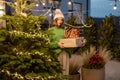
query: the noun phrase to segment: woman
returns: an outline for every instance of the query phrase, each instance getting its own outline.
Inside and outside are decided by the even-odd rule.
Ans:
[[[64,45],[64,43],[60,40],[65,38],[65,27],[63,26],[64,22],[64,17],[60,9],[57,9],[55,10],[54,23],[53,22],[54,26],[49,29],[52,30],[52,31],[54,35],[53,34],[53,39],[51,43],[50,44],[52,47],[53,48],[55,49],[57,54],[59,54],[58,59],[59,60],[61,64],[63,69],[62,74],[65,75],[69,75],[69,54],[66,52],[73,53],[69,51],[73,50],[71,49],[65,48]],[[79,43],[83,45],[80,46],[84,46],[85,44],[85,42],[81,42]]]
[[[60,9],[56,9],[55,12],[54,20],[53,24],[54,26],[49,29],[52,30],[52,31],[54,35],[53,34],[53,39],[51,43],[52,48],[55,48],[56,49],[56,53],[59,54],[58,59],[59,60],[61,64],[63,69],[62,74],[64,75],[68,75],[69,73],[69,55],[63,50],[64,48],[64,43],[59,40],[65,38],[64,32],[65,28],[63,25],[64,23],[64,16],[61,11]]]

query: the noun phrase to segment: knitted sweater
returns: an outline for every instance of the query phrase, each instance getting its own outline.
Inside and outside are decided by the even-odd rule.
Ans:
[[[53,35],[52,36],[52,40],[50,44],[52,48],[56,49],[56,51],[55,49],[56,53],[60,53],[62,50],[58,45],[59,40],[64,38],[64,28],[63,28],[51,27],[53,28],[48,29],[52,31]]]

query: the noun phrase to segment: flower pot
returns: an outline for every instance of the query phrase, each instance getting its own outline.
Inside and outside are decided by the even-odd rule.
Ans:
[[[90,69],[82,68],[82,80],[105,80],[105,68],[97,69]]]
[[[75,75],[70,75],[70,79],[68,80],[80,80],[80,74],[73,74]]]

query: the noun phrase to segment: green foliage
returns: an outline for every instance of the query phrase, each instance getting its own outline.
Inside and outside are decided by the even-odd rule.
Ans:
[[[82,55],[83,67],[89,69],[99,69],[104,68],[106,63],[110,60],[111,60],[111,51],[106,48],[108,47],[101,47],[103,46],[98,47],[97,51],[96,48],[97,47],[92,46],[91,45],[89,50],[88,48],[85,52],[84,51]]]
[[[114,20],[114,17],[113,16],[107,17],[106,15],[106,17],[102,22],[102,23],[99,28],[98,30],[98,34],[99,38],[98,41],[99,45],[104,46],[108,46],[110,48],[113,42],[113,36],[114,38],[113,34],[113,30],[114,22],[113,24]]]
[[[4,18],[7,22],[7,30],[10,30],[8,31],[13,30],[17,30],[26,32],[30,32],[34,30],[35,28],[37,28],[35,29],[40,28],[40,24],[43,20],[44,18],[45,20],[45,16],[40,15],[38,16],[31,16],[33,15],[24,16],[17,14],[13,15],[15,16],[9,16],[7,15],[2,17],[3,20]]]
[[[94,20],[90,17],[86,17],[86,21],[85,24],[89,25],[93,25],[93,26],[88,28],[86,27],[83,28],[83,33],[85,37],[87,40],[87,42],[89,45],[93,43],[95,39],[94,37],[96,36],[96,29],[94,25]]]
[[[10,2],[6,4],[8,5],[12,8],[13,8],[15,13],[20,14],[27,10],[31,9],[34,5],[34,3],[32,3],[28,5],[27,4],[27,0],[11,0],[16,3],[12,3],[12,1],[10,4]]]
[[[40,25],[39,25],[42,20],[43,18],[44,20],[44,16],[35,16],[29,15],[31,16],[25,17],[20,15],[17,15],[13,16],[4,16],[3,18],[7,20],[8,21],[7,24],[6,29],[1,29],[0,32],[0,37],[1,35],[0,42],[0,74],[1,74],[0,78],[4,80],[6,76],[1,76],[4,74],[8,76],[8,79],[6,80],[15,79],[19,79],[17,80],[24,79],[22,80],[30,78],[31,79],[37,78],[47,80],[51,76],[54,80],[54,78],[57,79],[56,77],[58,77],[58,73],[62,72],[61,71],[61,68],[56,56],[54,51],[50,49],[49,43],[50,43],[49,35],[47,35],[51,33],[49,32],[43,31],[40,29]],[[33,74],[35,75],[32,75]],[[16,75],[18,76],[15,76]]]
[[[87,28],[94,26],[95,22],[94,21],[91,17],[87,16],[86,15],[85,20],[84,27],[89,27]]]
[[[80,28],[84,37],[87,41],[86,45],[83,47],[78,48],[80,49],[75,49],[78,50],[78,52],[82,52],[89,48],[89,47],[91,44],[95,44],[96,46],[95,42],[96,44],[96,40],[97,32],[94,20],[90,17],[86,17],[85,19],[85,23],[80,24],[78,25],[81,26],[85,26],[82,28]],[[76,17],[73,16],[69,17],[68,21],[67,22],[67,23],[75,26],[79,24],[74,23],[76,22],[75,21]],[[83,37],[81,35],[80,33],[80,37]]]
[[[67,23],[71,25],[74,25],[75,27],[76,23],[75,24],[76,17],[74,16],[70,16],[68,19]]]
[[[113,46],[111,49],[114,60],[115,59],[119,61],[120,61],[120,45],[118,44],[119,45],[116,44],[114,45]]]
[[[113,32],[115,33],[114,36],[114,43],[113,43],[111,48],[113,57],[113,59],[120,61],[120,46],[119,42],[118,44],[119,40],[115,40],[119,38],[119,27],[117,23],[115,27],[116,28],[117,26],[117,29]]]
[[[85,23],[87,26],[92,25],[91,27],[83,27],[83,35],[86,40],[87,41],[85,46],[80,48],[80,52],[82,52],[87,49],[88,49],[90,45],[97,45],[95,44],[96,42],[97,31],[96,28],[94,21],[91,17],[87,17],[86,16]]]
[[[49,31],[42,31],[40,27],[41,22],[45,19],[45,16],[41,15],[37,16],[29,15],[25,15],[17,13],[13,13],[15,14],[11,16],[6,15],[1,18],[5,20],[6,20],[7,24],[5,29],[0,29],[0,79],[5,80],[34,80],[32,79],[39,80],[61,80],[62,78],[60,75],[62,69],[60,64],[58,61],[57,56],[54,50],[51,49],[49,43],[50,45],[50,40],[49,35],[52,33]],[[21,3],[25,3],[26,0],[17,0],[18,4],[20,2],[19,6],[20,8],[21,9],[17,9],[15,5],[11,5],[21,12],[26,8],[22,8],[23,4]]]

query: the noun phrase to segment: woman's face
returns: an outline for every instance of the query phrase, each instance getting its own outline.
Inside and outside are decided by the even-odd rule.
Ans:
[[[56,23],[58,27],[61,27],[62,26],[64,21],[63,18],[57,18]]]

